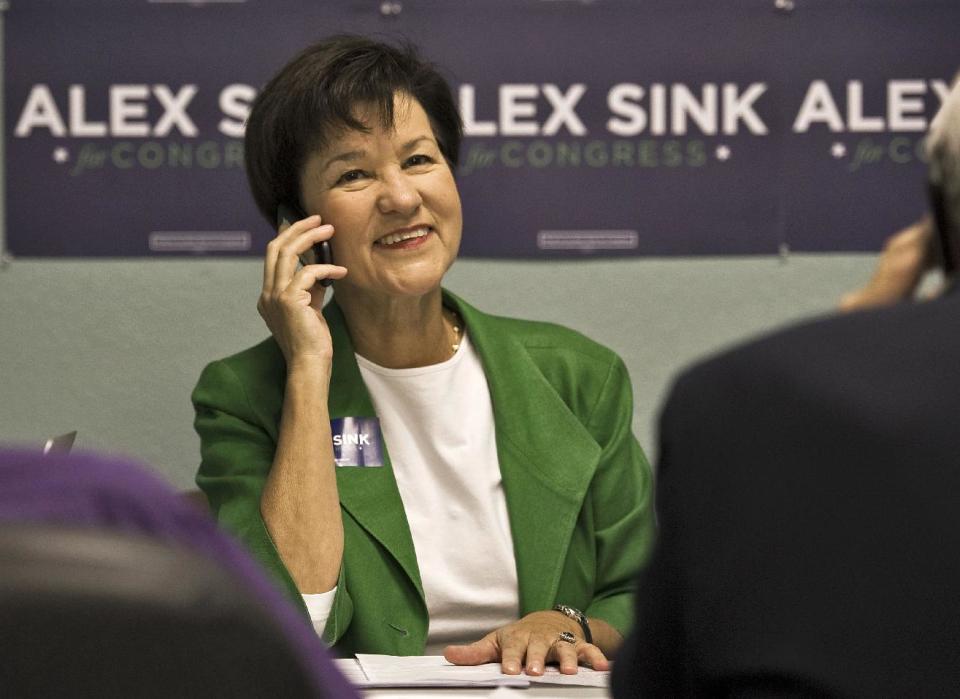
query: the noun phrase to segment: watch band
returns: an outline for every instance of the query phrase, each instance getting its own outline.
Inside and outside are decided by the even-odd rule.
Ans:
[[[568,605],[560,604],[555,604],[553,610],[557,611],[578,622],[583,632],[584,638],[587,643],[593,643],[592,635],[588,621],[585,615],[579,610]]]

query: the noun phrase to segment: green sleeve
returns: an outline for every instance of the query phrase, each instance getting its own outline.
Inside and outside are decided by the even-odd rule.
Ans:
[[[353,602],[348,590],[344,568],[341,564],[336,596],[321,639],[329,646],[334,646],[345,633],[353,616]]]
[[[277,401],[263,400],[254,405],[249,399],[243,383],[227,362],[210,363],[204,370],[192,395],[195,412],[195,428],[201,439],[201,463],[196,479],[197,485],[204,491],[219,522],[242,541],[281,586],[289,598],[306,616],[307,611],[301,595],[283,563],[262,519],[259,506],[263,488],[275,454],[278,416],[263,414],[264,405],[280,406]],[[352,605],[342,572],[337,593],[323,639],[332,645],[343,633],[352,619]]]
[[[618,357],[609,372],[587,426],[602,447],[600,461],[588,495],[595,515],[594,532],[596,547],[596,585],[592,601],[584,612],[590,617],[602,619],[626,636],[633,619],[633,605],[638,572],[649,557],[655,534],[655,523],[652,492],[653,484],[651,468],[632,430],[633,398],[629,374]]]

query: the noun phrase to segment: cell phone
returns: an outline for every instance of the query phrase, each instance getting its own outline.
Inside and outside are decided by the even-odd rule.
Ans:
[[[928,192],[937,236],[939,241],[943,272],[947,279],[951,280],[955,277],[960,266],[960,222],[951,220],[948,213],[944,191],[939,182],[932,179],[928,184]]]
[[[311,249],[300,255],[300,261],[302,265],[317,264],[333,264],[332,249],[328,241],[324,240],[313,245]],[[277,227],[288,226],[297,221],[307,218],[307,214],[297,205],[289,202],[281,202],[277,209]],[[319,281],[320,285],[324,287],[329,287],[333,280],[328,277]]]

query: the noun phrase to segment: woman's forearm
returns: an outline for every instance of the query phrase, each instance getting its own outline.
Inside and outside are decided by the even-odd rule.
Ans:
[[[337,584],[343,551],[343,531],[336,480],[327,401],[329,382],[329,366],[289,366],[277,447],[273,463],[263,491],[260,503],[261,516],[281,558],[300,592],[304,594],[327,592]]]

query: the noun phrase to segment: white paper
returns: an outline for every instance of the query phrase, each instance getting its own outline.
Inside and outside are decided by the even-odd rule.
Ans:
[[[570,675],[562,674],[557,667],[547,666],[542,677],[527,676],[532,684],[540,684],[595,687],[605,688],[609,686],[610,680],[610,671],[599,671],[580,666],[576,674]]]
[[[358,685],[363,685],[366,681],[366,676],[358,662],[355,658],[335,658],[334,663],[338,669],[351,684]]]
[[[337,663],[352,683],[364,687],[527,687],[533,684],[600,687],[607,687],[609,683],[609,671],[600,672],[582,666],[576,675],[562,675],[556,667],[547,666],[544,676],[516,675],[507,675],[501,672],[499,662],[473,666],[459,666],[451,664],[441,656],[397,656],[366,654],[356,654],[357,661],[341,660]]]

